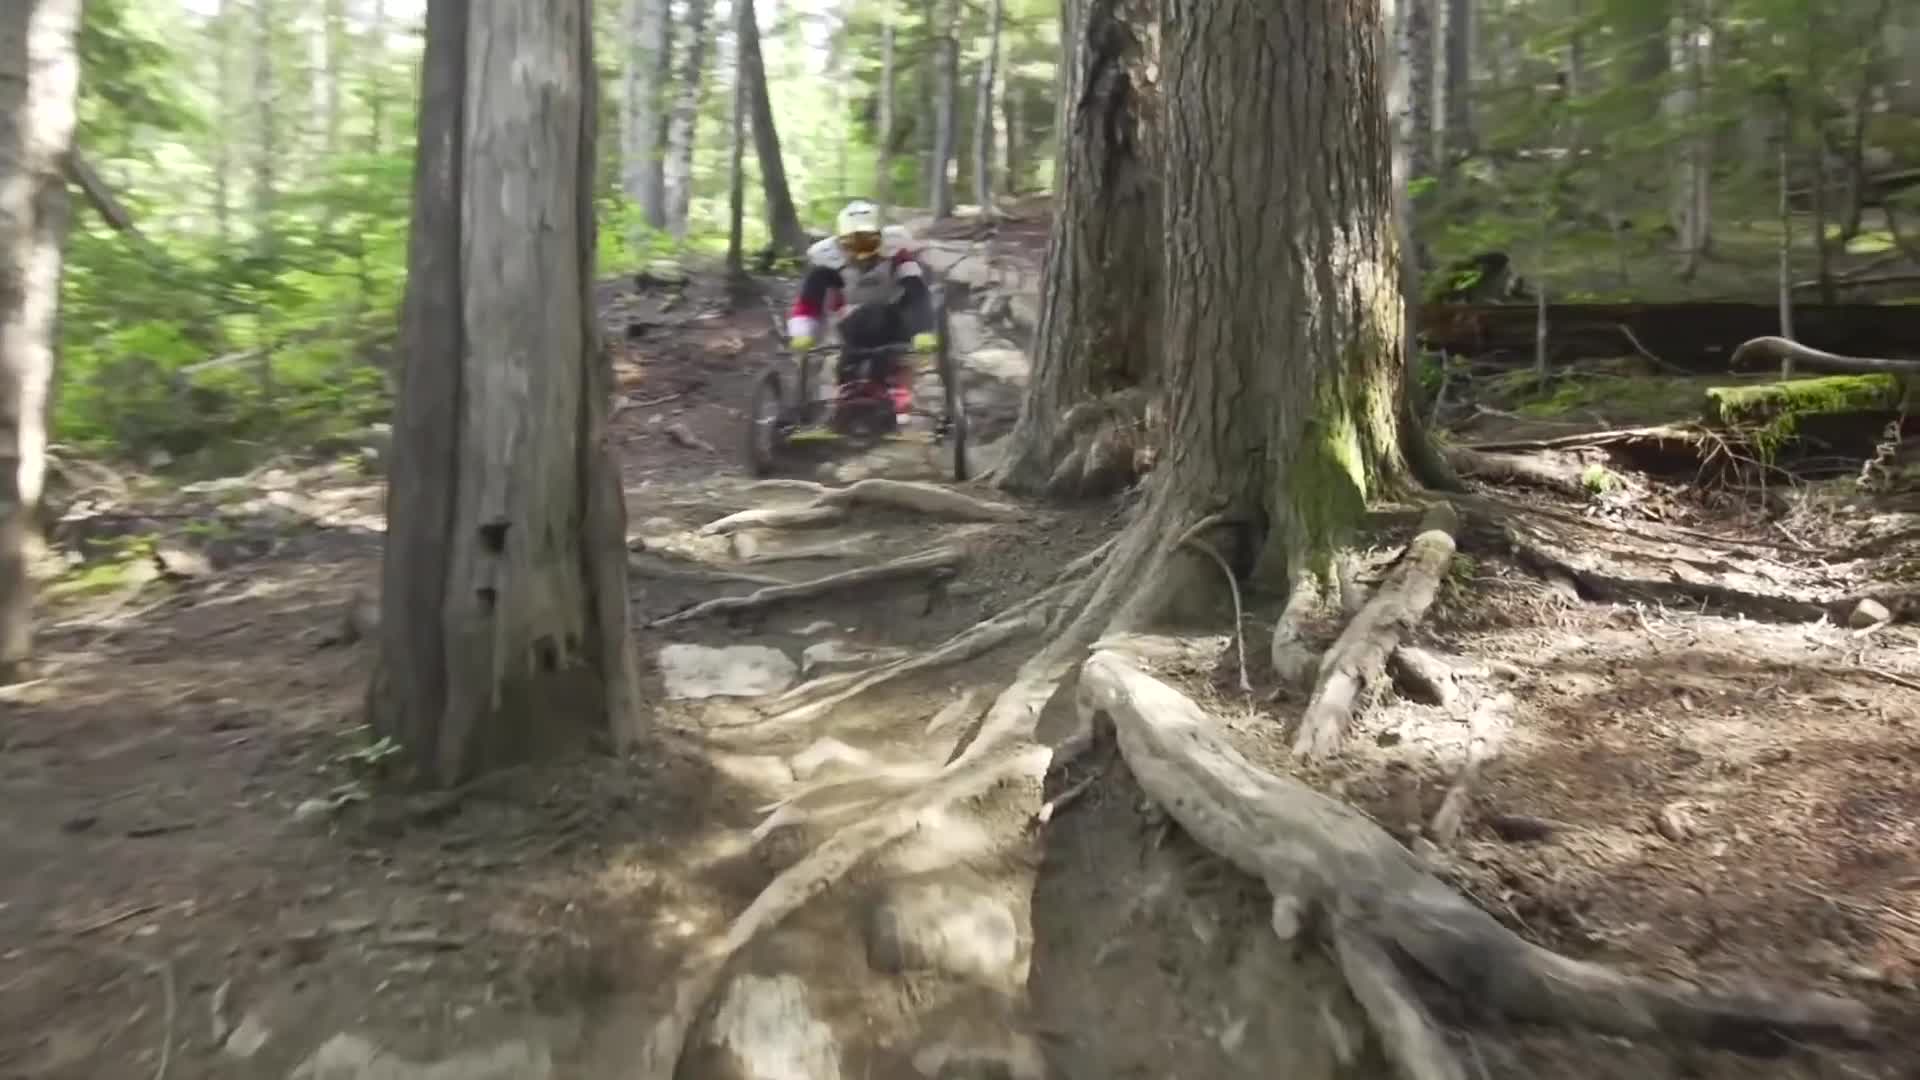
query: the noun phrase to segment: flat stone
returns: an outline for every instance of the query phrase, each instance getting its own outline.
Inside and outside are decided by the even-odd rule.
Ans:
[[[1020,934],[1015,916],[1004,902],[948,882],[896,886],[885,891],[870,910],[866,935],[869,965],[880,972],[897,973],[912,970],[933,970],[999,985],[1016,980]]]
[[[1856,605],[1849,616],[1849,626],[1854,629],[1864,629],[1890,620],[1892,615],[1889,609],[1877,601],[1870,598],[1863,598]]]
[[[770,976],[743,973],[730,984],[711,1025],[707,1041],[731,1058],[732,1075],[740,1080],[837,1080],[841,1075],[841,1057],[838,1042],[831,1028],[814,1014],[808,1002],[805,983],[790,973]]]
[[[1047,1074],[1043,1057],[1031,1038],[1012,1032],[1007,1032],[990,1042],[948,1038],[928,1045],[915,1052],[913,1059],[914,1070],[930,1080],[1044,1080]]]
[[[716,697],[756,697],[780,692],[792,685],[797,675],[796,665],[781,650],[759,645],[736,645],[715,648],[693,644],[671,644],[661,648],[657,656],[667,696],[673,699],[702,699]]]
[[[222,1042],[222,1051],[226,1056],[239,1060],[249,1060],[263,1048],[272,1035],[272,1031],[257,1012],[248,1012]]]
[[[327,1041],[289,1074],[288,1080],[552,1080],[554,1070],[548,1049],[520,1041],[505,1042],[489,1049],[459,1055],[433,1063],[417,1063],[392,1054],[365,1038],[342,1032]]]

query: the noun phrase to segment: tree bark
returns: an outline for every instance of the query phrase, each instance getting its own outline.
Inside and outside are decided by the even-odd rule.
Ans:
[[[750,123],[765,190],[767,222],[773,246],[779,250],[795,254],[803,253],[811,241],[800,223],[790,191],[763,63],[756,17],[752,0],[734,0],[743,10],[738,21],[738,53],[751,115]]]
[[[676,99],[668,128],[668,145],[664,174],[667,227],[676,240],[685,241],[692,194],[694,149],[699,108],[703,99],[706,53],[709,46],[708,28],[709,0],[686,0],[686,55]]]
[[[386,0],[374,0],[366,31],[369,54],[372,59],[370,66],[374,73],[370,80],[367,96],[370,120],[369,129],[369,154],[378,155],[384,151],[386,119],[386,97],[380,75],[381,65],[379,61],[385,56],[387,48]]]
[[[1171,32],[1166,45],[1165,336],[1170,434],[1147,519],[1195,521],[1210,512],[1250,524],[1253,576],[1285,584],[1296,570],[1318,569],[1371,496],[1406,480],[1397,422],[1404,316],[1392,201],[1389,130],[1378,57],[1384,35],[1377,2],[1307,0],[1277,8],[1252,0],[1166,0]],[[1270,57],[1292,56],[1269,95],[1245,90],[1275,77]]]
[[[1024,114],[1022,85],[1002,68],[1003,170],[1002,189],[1007,196],[1016,196],[1022,191],[1023,145],[1022,118]]]
[[[623,29],[626,47],[622,49],[622,115],[621,187],[650,227],[660,229],[667,225],[661,155],[664,75],[669,66],[669,0],[627,0]]]
[[[973,178],[976,200],[984,213],[991,213],[993,192],[992,175],[995,143],[993,97],[998,65],[1003,14],[1003,0],[991,0],[986,53],[982,63],[977,91],[974,131]]]
[[[956,37],[957,7],[955,0],[949,0],[941,9],[937,20],[929,25],[935,60],[935,69],[932,87],[934,134],[929,174],[929,207],[935,219],[952,216],[954,204],[950,171],[955,154],[956,132],[955,118],[958,50]],[[935,6],[929,3],[928,9],[931,14]]]
[[[40,504],[44,486],[51,395],[55,367],[62,253],[70,213],[64,167],[75,133],[79,68],[76,45],[81,13],[81,0],[24,0],[0,7],[0,685],[21,680],[32,657],[33,594],[31,566],[42,547]]]
[[[593,295],[593,187],[597,89],[587,0],[429,0],[403,342],[408,354],[396,405],[379,660],[368,701],[371,725],[406,748],[419,780],[447,784],[609,731],[619,740],[636,734],[635,674],[628,636],[624,507],[616,468],[605,446],[611,372],[597,341]]]
[[[1446,168],[1470,155],[1476,148],[1476,134],[1473,119],[1471,91],[1471,68],[1473,56],[1473,0],[1439,0],[1441,24],[1437,106],[1434,110],[1437,160]]]
[[[1436,127],[1434,113],[1436,86],[1434,22],[1434,0],[1400,0],[1405,6],[1402,31],[1408,68],[1405,130],[1408,149],[1407,169],[1410,181],[1436,176],[1434,153]]]
[[[1047,484],[1070,447],[1061,445],[1066,412],[1076,404],[1126,390],[1156,388],[1161,329],[1163,181],[1159,30],[1154,0],[1073,0],[1073,21],[1079,30],[1070,56],[1064,126],[1060,132],[1055,185],[1057,205],[1046,258],[1046,273],[1035,338],[1033,373],[998,477],[1008,490],[1035,491]]]

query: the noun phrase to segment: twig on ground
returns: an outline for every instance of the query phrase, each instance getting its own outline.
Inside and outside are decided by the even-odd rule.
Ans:
[[[1218,566],[1224,576],[1232,597],[1234,616],[1234,638],[1237,651],[1239,684],[1244,693],[1251,694],[1253,689],[1250,682],[1246,655],[1244,621],[1241,592],[1233,571],[1222,555],[1210,544],[1196,537],[1183,538],[1184,544],[1204,554]]]
[[[1655,365],[1670,372],[1685,375],[1692,374],[1685,369],[1669,363],[1648,350],[1626,323],[1615,324],[1638,354]]]
[[[1043,804],[1035,813],[1030,823],[1030,827],[1039,827],[1048,824],[1054,816],[1079,799],[1106,770],[1102,768],[1074,784]]]
[[[164,959],[153,966],[162,983],[163,1001],[162,1039],[153,1080],[166,1080],[172,1057],[172,1050],[178,1003],[174,976],[171,962]]]
[[[148,903],[134,906],[71,930],[71,934],[76,937],[88,935],[111,927],[125,921],[159,910],[163,906],[157,903]]]

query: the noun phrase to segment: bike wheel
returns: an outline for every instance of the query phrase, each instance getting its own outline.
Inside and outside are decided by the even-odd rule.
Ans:
[[[968,459],[968,429],[961,367],[950,346],[949,321],[946,307],[943,299],[936,311],[937,336],[936,355],[936,369],[942,384],[947,435],[951,441],[953,477],[958,483],[969,479]]]
[[[768,367],[754,382],[749,401],[746,441],[746,461],[751,475],[763,477],[771,473],[786,445],[787,410],[781,371],[776,367]]]

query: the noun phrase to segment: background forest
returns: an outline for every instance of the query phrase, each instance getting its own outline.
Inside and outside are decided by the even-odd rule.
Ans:
[[[55,430],[63,444],[155,467],[177,462],[218,470],[257,456],[262,443],[304,444],[381,420],[403,276],[422,12],[419,0],[92,0],[84,10],[81,154],[125,217],[79,211],[65,284],[64,353]],[[1414,51],[1413,175],[1429,288],[1510,294],[1512,285],[1449,269],[1460,257],[1495,249],[1560,300],[1688,296],[1763,299],[1775,290],[1785,169],[1795,279],[1818,288],[1829,256],[1913,253],[1920,205],[1920,9],[1883,0],[1539,0],[1433,0],[1410,11],[1432,48]],[[1039,0],[901,3],[761,0],[745,69],[730,0],[637,0],[599,4],[601,269],[610,274],[662,255],[716,256],[726,247],[735,78],[744,69],[754,91],[746,117],[746,246],[767,245],[788,192],[800,225],[820,228],[840,200],[857,193],[945,213],[955,204],[1046,191],[1053,166],[1061,34],[1056,6]],[[1913,278],[1870,274],[1849,286],[1898,290]]]

